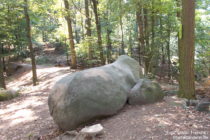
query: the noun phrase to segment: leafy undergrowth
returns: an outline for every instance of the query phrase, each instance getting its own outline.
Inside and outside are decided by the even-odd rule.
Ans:
[[[0,101],[4,101],[12,99],[19,96],[19,93],[15,91],[10,90],[6,90],[0,89]]]
[[[153,104],[138,106],[131,106],[127,105],[117,114],[102,120],[98,120],[93,123],[101,123],[104,127],[105,131],[103,135],[96,139],[115,140],[138,140],[145,139],[143,140],[152,139],[158,140],[167,139],[175,139],[182,136],[195,137],[202,137],[202,139],[210,138],[210,118],[209,114],[195,111],[193,108],[184,106],[184,100],[180,99],[175,96],[166,96],[163,101]],[[21,89],[21,95],[9,101],[0,102],[0,139],[4,140],[9,139],[17,140],[21,139],[40,139],[44,140],[46,139],[50,140],[63,133],[64,132],[59,131],[49,113],[47,102],[49,91],[55,82],[59,79],[70,73],[75,72],[69,70],[69,67],[61,67],[63,68],[54,67],[38,66],[37,70],[39,79],[39,85],[35,87],[32,86],[31,72],[27,71],[21,74],[12,76],[7,84],[9,88],[12,87],[17,87]],[[177,85],[169,85],[165,83],[161,85],[164,90],[172,91],[177,90]]]

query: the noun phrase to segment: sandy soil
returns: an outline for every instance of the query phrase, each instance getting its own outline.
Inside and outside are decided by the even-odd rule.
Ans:
[[[210,139],[210,116],[209,114],[197,112],[190,108],[184,108],[182,100],[175,97],[176,96],[165,97],[165,99],[161,102],[147,105],[137,106],[130,106],[128,105],[117,114],[102,120],[98,120],[93,123],[101,123],[104,127],[105,133],[97,139],[112,140],[150,140],[152,139],[157,140],[185,138],[182,136],[188,136],[192,139]],[[8,88],[14,88],[18,87],[21,88],[21,95],[13,100],[2,102],[0,102],[0,140],[17,140],[40,139],[50,139],[60,133],[49,114],[47,102],[49,91],[55,82],[56,81],[66,75],[73,72],[67,67],[60,68],[56,67],[38,67],[39,86],[34,87],[32,86],[31,77],[31,72],[27,71],[19,75],[15,75],[10,78],[8,82]],[[164,84],[163,88],[173,89],[175,87]]]

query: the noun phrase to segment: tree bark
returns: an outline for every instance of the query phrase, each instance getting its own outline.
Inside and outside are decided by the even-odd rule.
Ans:
[[[67,15],[65,16],[66,22],[67,20],[68,32],[69,37],[70,49],[71,64],[71,68],[73,69],[76,69],[77,67],[76,54],[74,42],[73,32],[72,25],[72,21],[69,11],[70,9],[68,0],[64,0],[64,4],[66,13]]]
[[[144,35],[143,20],[142,21],[143,17],[142,15],[143,15],[141,7],[138,12],[137,10],[136,16],[138,25],[138,34],[139,48],[139,64],[142,65],[142,64],[144,60],[143,61],[144,47],[145,44],[144,39]]]
[[[189,99],[195,98],[195,86],[194,67],[194,54],[195,48],[194,41],[195,35],[194,37],[195,19],[195,1],[193,0],[182,0],[182,29],[179,55],[180,62],[180,66],[179,85],[179,97],[183,97]]]
[[[2,57],[3,58],[2,54],[3,55],[2,51],[3,46],[3,45],[0,46],[1,47],[2,47],[1,49],[0,47],[0,51],[0,88],[2,88],[6,89],[6,87],[4,75],[3,61]]]
[[[161,38],[160,42],[161,46],[161,50],[162,60],[161,62],[163,66],[165,63],[165,57],[164,44]],[[160,35],[162,39],[163,37],[163,29],[162,18],[160,14],[160,20],[159,18],[160,22]]]
[[[133,57],[133,50],[132,52],[133,48],[132,49],[133,44],[132,31],[132,29],[130,29],[129,32],[129,42],[128,55],[131,57]]]
[[[110,63],[111,63],[111,55],[112,45],[110,37],[111,32],[108,28],[107,31],[107,62]]]
[[[90,41],[91,33],[91,21],[89,13],[89,0],[85,0],[85,9],[86,21],[84,22],[86,22],[85,26],[86,30],[86,36],[88,40],[88,56],[91,61],[93,58],[93,52]]]
[[[149,28],[148,27],[150,27],[148,26],[148,18],[147,18],[148,17],[148,10],[146,8],[144,8],[144,25],[145,25],[145,32],[144,33],[145,34],[144,37],[145,37],[145,48],[144,48],[144,51],[145,51],[145,48],[149,48]],[[142,54],[145,55],[145,54]],[[145,53],[145,52],[144,53]]]
[[[152,37],[151,37],[151,47],[152,47],[152,50],[155,49],[155,46],[154,46],[155,31],[154,31],[154,27],[155,27],[155,14],[152,8],[152,15],[151,15],[151,30],[152,30]],[[153,4],[152,4],[153,5]],[[152,7],[153,7],[153,6]]]
[[[167,55],[168,59],[167,57],[168,61],[168,77],[170,81],[171,78],[171,63],[170,56],[171,58],[170,53],[170,43],[171,29],[170,16],[169,14],[168,16],[168,26],[167,35],[168,37],[167,46],[166,50],[167,48]]]
[[[108,64],[112,62],[111,61],[112,55],[111,57],[112,53],[112,46],[111,37],[110,37],[112,32],[110,28],[110,20],[109,22],[110,13],[109,8],[110,10],[110,6],[111,5],[107,4],[107,9],[105,14],[103,14],[107,16],[105,16],[106,24],[106,41],[107,45],[106,43],[107,51],[106,56],[107,58],[107,62]]]
[[[181,3],[180,5],[181,1],[180,0],[176,0],[177,10],[178,8],[176,15],[177,13],[177,17],[178,21],[182,22],[181,21],[181,11],[178,9],[181,8]],[[177,39],[178,43],[177,41],[178,47],[178,56],[181,52],[179,51],[181,51],[180,47],[180,43],[181,41],[179,35],[181,34],[180,29],[179,29],[177,33]],[[180,63],[180,58],[179,60],[179,65]]]
[[[92,0],[93,5],[93,9],[95,17],[95,21],[96,25],[97,33],[98,40],[97,40],[100,53],[100,57],[101,63],[103,66],[105,63],[104,57],[102,44],[101,31],[101,27],[100,20],[97,7],[98,3],[98,1],[96,0]]]
[[[125,54],[124,45],[124,35],[123,28],[122,15],[122,0],[119,0],[119,4],[120,8],[119,6],[120,10],[120,22],[121,36],[121,50],[120,55],[124,55]]]
[[[24,0],[25,3],[24,10],[26,22],[26,29],[27,33],[28,45],[30,52],[31,62],[32,66],[33,80],[33,84],[34,86],[37,85],[37,80],[38,82],[37,77],[36,66],[36,62],[33,48],[32,43],[31,27],[30,22],[30,17],[28,13],[28,0]]]

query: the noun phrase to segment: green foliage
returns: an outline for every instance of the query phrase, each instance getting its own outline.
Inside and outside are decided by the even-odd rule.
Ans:
[[[140,11],[141,14],[147,18],[148,29],[144,29],[145,34],[144,41],[148,41],[148,44],[144,46],[144,61],[151,63],[151,67],[160,63],[163,55],[166,55],[166,51],[167,43],[169,39],[168,32],[170,29],[170,42],[169,42],[171,57],[178,56],[177,37],[177,32],[180,32],[179,37],[180,39],[182,35],[181,33],[182,28],[179,17],[177,17],[177,13],[181,10],[181,6],[177,6],[177,1],[173,0],[122,0],[100,0],[98,3],[98,11],[101,23],[103,48],[104,53],[108,53],[107,48],[107,33],[110,32],[112,59],[117,57],[119,54],[121,43],[121,35],[120,20],[122,17],[123,27],[125,52],[129,55],[134,56],[139,53],[138,49],[139,39],[136,13]],[[29,13],[31,20],[33,44],[47,42],[56,42],[57,39],[62,46],[65,46],[65,51],[66,55],[70,54],[68,46],[68,40],[66,23],[64,18],[67,13],[64,9],[62,1],[58,0],[29,0]],[[0,45],[5,47],[4,54],[0,55],[4,57],[15,56],[28,57],[29,53],[27,49],[27,43],[25,28],[26,27],[25,18],[23,10],[23,1],[11,0],[1,0],[0,5]],[[68,11],[71,15],[77,55],[79,61],[86,63],[90,65],[97,62],[99,58],[99,53],[97,42],[97,34],[94,22],[94,16],[91,4],[89,4],[89,8],[91,20],[91,38],[86,38],[85,19],[84,1],[76,0],[72,1],[69,1],[71,9]],[[195,64],[196,72],[208,75],[209,63],[210,50],[209,49],[210,40],[209,5],[209,0],[196,0],[196,28],[195,32],[196,54],[196,60]],[[50,60],[46,57],[37,57],[37,64],[42,64],[49,63]],[[93,60],[88,60],[88,51],[89,45],[92,49],[93,53]],[[154,28],[154,39],[152,35],[152,28]],[[154,17],[154,25],[152,25],[152,17]],[[7,50],[8,46],[11,46],[11,51]],[[143,11],[147,9],[147,13]]]
[[[36,58],[36,64],[41,65],[48,65],[52,63],[48,56],[39,56],[37,57]]]
[[[2,89],[0,89],[0,101],[3,101],[12,99],[20,95],[18,94],[20,93],[16,92],[14,93],[13,91],[9,91]]]
[[[86,38],[79,43],[81,44],[77,44],[76,50],[78,58],[79,58],[83,59],[88,57],[88,52],[89,46],[91,47],[93,52],[94,52],[95,56],[93,57],[98,57],[99,51],[97,45],[97,38],[92,37],[90,38]]]

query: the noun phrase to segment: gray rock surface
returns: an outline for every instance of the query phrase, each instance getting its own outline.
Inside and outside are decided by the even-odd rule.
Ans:
[[[128,99],[128,103],[132,105],[141,104],[153,103],[157,101],[159,101],[163,99],[164,95],[163,90],[162,92],[160,85],[156,83],[151,81],[152,80],[144,79],[140,79],[135,86],[131,89]]]
[[[48,102],[50,113],[56,123],[61,129],[66,130],[72,130],[79,126],[79,125],[84,124],[98,118],[107,116],[112,115],[118,112],[125,104],[127,100],[128,94],[131,88],[135,85],[139,78],[140,72],[140,68],[138,62],[131,58],[127,56],[123,55],[118,58],[114,63],[100,67],[86,70],[74,73],[67,76],[62,79],[55,84],[48,98]]]
[[[199,101],[197,105],[196,106],[196,110],[198,111],[209,112],[210,114],[210,98],[206,97],[208,98],[203,98],[200,100]]]

